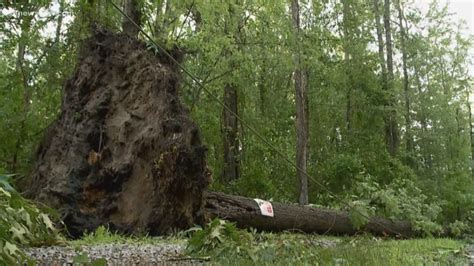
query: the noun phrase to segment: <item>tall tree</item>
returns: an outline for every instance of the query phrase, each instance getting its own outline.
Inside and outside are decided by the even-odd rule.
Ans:
[[[374,15],[375,17],[376,28],[378,47],[378,51],[379,61],[381,69],[382,81],[383,89],[386,90],[387,88],[387,71],[385,57],[384,46],[383,33],[383,29],[381,23],[379,0],[373,0]]]
[[[26,126],[30,110],[32,91],[33,88],[29,85],[30,74],[28,68],[25,63],[25,56],[27,52],[32,21],[37,11],[37,6],[26,1],[20,1],[20,24],[21,32],[18,44],[16,66],[16,70],[19,74],[21,81],[23,92],[22,116],[19,128],[19,135],[16,140],[15,151],[14,151],[10,169],[13,173],[17,171],[19,154],[21,150],[23,142],[27,137]]]
[[[298,47],[301,41],[301,30],[300,9],[299,0],[291,0],[291,6],[292,20],[295,37],[295,42],[297,49],[294,54],[295,60],[294,80],[295,84],[296,112],[296,165],[298,166],[297,173],[297,177],[299,181],[299,204],[303,205],[308,203],[308,191],[307,164],[309,146],[308,144],[309,130],[308,97],[307,92],[308,88],[307,75],[307,71],[304,67],[300,47]]]
[[[163,34],[163,22],[162,18],[163,14],[163,5],[165,0],[159,0],[157,1],[156,2],[156,11],[154,20],[155,22],[154,23],[152,32],[155,37],[157,37]]]
[[[469,136],[470,142],[471,160],[471,173],[474,177],[474,134],[473,121],[474,123],[472,116],[472,103],[470,100],[470,95],[468,92],[468,96],[467,99],[468,99],[467,104],[469,123]]]
[[[410,111],[410,102],[409,83],[409,79],[407,67],[407,52],[406,41],[407,35],[404,24],[405,20],[401,3],[401,0],[397,0],[398,16],[399,25],[400,31],[400,40],[402,56],[403,81],[403,86],[405,106],[405,130],[406,152],[411,153],[413,149],[413,139],[411,129],[412,125]]]
[[[351,130],[352,103],[352,97],[351,99],[352,89],[352,76],[350,72],[350,59],[351,55],[350,50],[351,40],[352,42],[351,29],[352,25],[350,0],[342,0],[343,8],[343,28],[344,38],[343,43],[344,43],[343,47],[344,51],[344,66],[346,78],[346,110],[345,112],[346,128],[348,132]]]
[[[125,13],[128,17],[128,19],[125,15],[123,18],[122,27],[123,32],[129,35],[129,36],[137,38],[138,36],[139,30],[134,24],[134,23],[139,26],[141,26],[141,17],[142,17],[140,4],[140,0],[125,0],[124,9]]]
[[[238,116],[238,97],[237,88],[234,82],[230,81],[227,81],[224,86],[224,103],[227,108],[223,108],[223,143],[224,155],[223,176],[224,180],[229,181],[237,179],[239,176],[239,146],[238,131],[239,133],[237,114]],[[228,7],[229,16],[224,29],[227,34],[233,35],[233,39],[237,41],[239,32],[233,21],[235,17],[240,15],[235,12],[233,5],[233,3],[229,3],[229,9]],[[232,51],[229,47],[225,53],[228,57],[232,57]],[[235,68],[231,60],[231,68]],[[236,19],[240,21],[240,18]]]
[[[391,28],[391,0],[385,0],[384,9],[384,24],[386,40],[386,52],[387,74],[387,98],[386,103],[387,113],[385,118],[386,136],[386,140],[389,152],[392,156],[396,155],[397,150],[399,141],[397,121],[396,120],[396,100],[394,88],[393,48]]]
[[[395,101],[393,87],[393,61],[392,42],[390,16],[390,0],[385,0],[384,9],[384,26],[382,29],[380,14],[380,9],[379,0],[373,0],[373,4],[378,42],[378,53],[382,74],[382,88],[384,92],[383,103],[385,111],[384,113],[385,131],[385,140],[388,152],[393,156],[396,154],[398,143],[398,136],[396,119]],[[385,32],[386,61],[385,59],[383,34],[383,29]]]

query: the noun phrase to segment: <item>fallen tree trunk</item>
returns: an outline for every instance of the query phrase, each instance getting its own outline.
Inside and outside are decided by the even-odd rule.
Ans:
[[[409,222],[401,221],[392,221],[388,219],[379,217],[372,217],[365,226],[357,229],[352,224],[349,213],[340,211],[290,204],[272,202],[274,217],[263,216],[257,204],[253,199],[237,196],[214,192],[207,192],[205,208],[211,218],[219,217],[236,223],[238,227],[245,228],[253,227],[259,230],[270,231],[300,231],[308,233],[312,233],[344,235],[353,235],[362,232],[367,232],[376,235],[385,236],[408,237],[418,236],[418,233],[412,227]]]

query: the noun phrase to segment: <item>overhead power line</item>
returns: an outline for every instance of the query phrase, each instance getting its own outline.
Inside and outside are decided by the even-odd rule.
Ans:
[[[239,122],[248,129],[280,157],[290,165],[326,191],[330,195],[346,207],[355,212],[369,221],[370,217],[359,210],[334,193],[327,187],[319,181],[311,176],[305,171],[299,167],[282,152],[264,137],[254,128],[250,125],[231,109],[217,96],[205,87],[198,78],[181,64],[165,49],[154,41],[152,37],[147,33],[134,21],[119,7],[111,0],[109,2],[130,22],[154,45],[161,51],[181,70],[192,79],[199,88],[205,92],[227,111],[231,114],[236,117]],[[377,221],[372,221],[376,224],[390,232],[403,237],[403,234],[385,226]]]

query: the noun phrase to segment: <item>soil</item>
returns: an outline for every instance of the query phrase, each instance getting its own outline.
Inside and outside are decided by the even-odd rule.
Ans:
[[[108,225],[111,229],[130,234],[145,233],[153,235],[162,234],[174,229],[182,229],[204,222],[203,193],[209,183],[209,175],[206,165],[206,149],[202,144],[197,126],[190,118],[187,110],[181,103],[178,96],[179,73],[174,65],[165,57],[148,50],[145,43],[121,34],[100,30],[84,43],[73,76],[65,83],[60,116],[49,128],[38,150],[35,171],[27,195],[58,210],[71,236],[80,236],[85,231],[91,231],[100,225]]]

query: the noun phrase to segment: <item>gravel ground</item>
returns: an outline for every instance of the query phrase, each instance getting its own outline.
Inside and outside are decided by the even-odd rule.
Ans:
[[[472,245],[468,245],[466,249],[468,258],[469,258],[469,265],[474,266],[474,244],[470,244]]]
[[[158,244],[107,244],[92,246],[82,246],[79,248],[56,246],[36,248],[29,248],[25,250],[26,254],[37,261],[37,265],[73,265],[74,259],[83,254],[87,255],[89,262],[99,259],[105,259],[108,265],[203,265],[205,261],[190,258],[183,255],[185,247],[183,244],[173,244],[162,243]],[[469,261],[469,266],[474,266],[474,244],[471,244],[466,247],[466,251]],[[326,248],[335,247],[338,241],[314,241],[314,244]]]
[[[38,265],[72,265],[75,257],[77,261],[79,255],[83,254],[88,257],[89,262],[99,259],[105,259],[108,265],[189,265],[202,264],[202,261],[193,260],[183,257],[184,249],[184,245],[174,244],[168,244],[164,243],[155,245],[147,244],[138,244],[134,245],[130,244],[108,244],[93,246],[82,246],[79,248],[57,246],[37,248],[30,248],[25,250],[26,254],[37,261]]]

